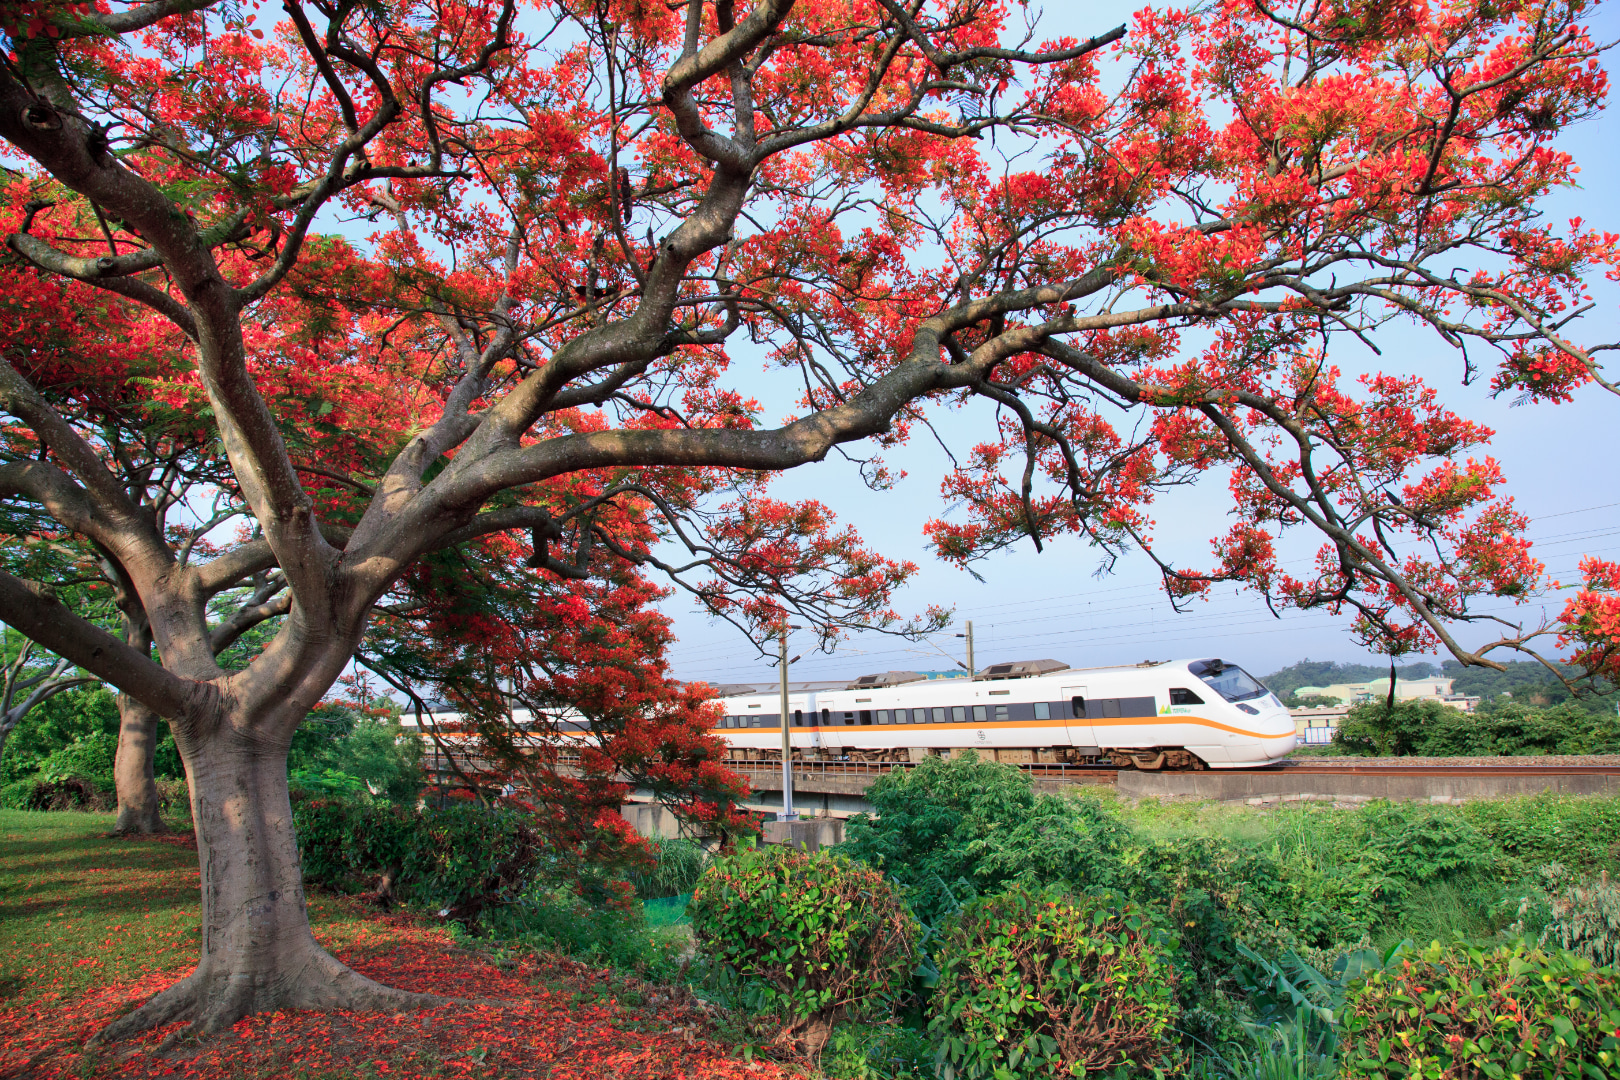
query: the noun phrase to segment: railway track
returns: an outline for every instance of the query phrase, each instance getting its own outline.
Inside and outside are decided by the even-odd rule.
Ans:
[[[1259,773],[1285,773],[1289,775],[1373,775],[1396,776],[1539,776],[1620,774],[1620,765],[1598,764],[1562,764],[1558,765],[1509,763],[1435,764],[1424,762],[1405,764],[1383,762],[1367,763],[1348,761],[1341,764],[1289,760],[1252,771]]]
[[[1460,763],[1401,762],[1342,759],[1333,761],[1290,759],[1269,766],[1237,770],[1214,770],[1210,772],[1258,775],[1385,776],[1432,777],[1547,776],[1620,774],[1620,763],[1549,764],[1514,761],[1487,761]],[[1016,766],[1036,780],[1093,784],[1115,784],[1121,774],[1135,772],[1133,768],[1114,766],[1086,766],[1046,763],[1026,763]],[[910,762],[864,762],[802,761],[794,763],[794,778],[837,777],[874,777],[915,767]],[[779,764],[768,762],[732,762],[731,766],[762,782],[781,777]],[[1147,775],[1184,775],[1179,772]]]

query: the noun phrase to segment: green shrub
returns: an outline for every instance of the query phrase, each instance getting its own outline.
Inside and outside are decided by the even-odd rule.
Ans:
[[[748,851],[713,863],[697,884],[689,909],[699,951],[741,987],[748,1003],[785,1021],[784,1034],[819,1052],[838,1019],[880,1015],[891,1007],[915,971],[918,927],[893,886],[872,870],[841,856],[772,847]]]
[[[1569,951],[1602,966],[1620,966],[1620,889],[1605,873],[1591,883],[1570,887],[1552,900],[1551,917],[1541,936],[1541,943]]]
[[[1129,1074],[1150,1075],[1168,1063],[1170,1030],[1177,1014],[1171,944],[1141,910],[1120,899],[1015,887],[969,904],[950,921],[938,954],[939,980],[930,1003],[930,1029],[945,1077],[1008,1079],[1079,1075],[1125,1068]]]
[[[1353,706],[1335,734],[1333,743],[1348,752],[1384,756],[1509,756],[1608,753],[1620,748],[1620,721],[1611,713],[1595,715],[1573,701],[1542,707],[1507,701],[1470,715],[1430,699],[1399,701],[1391,711],[1383,700]]]
[[[836,1080],[934,1080],[936,1075],[933,1048],[924,1032],[898,1022],[882,1023],[845,1024],[837,1027],[818,1063],[822,1074]]]
[[[1385,874],[1408,885],[1421,885],[1446,880],[1459,874],[1484,870],[1492,864],[1492,853],[1486,837],[1466,819],[1454,814],[1403,806],[1364,811],[1372,835],[1368,853]]]
[[[661,932],[651,927],[637,905],[593,904],[582,899],[572,888],[542,881],[514,903],[486,909],[479,925],[483,932],[502,943],[543,952],[561,952],[590,963],[607,966],[653,981],[670,981],[679,977],[685,934]]]
[[[1611,753],[1620,747],[1620,720],[1611,709],[1596,715],[1579,703],[1570,701],[1544,707],[1504,700],[1477,713],[1450,717],[1427,732],[1420,751],[1427,756],[1536,755],[1577,755]]]
[[[1450,714],[1463,715],[1453,707],[1428,699],[1396,701],[1392,710],[1385,701],[1367,702],[1353,706],[1335,731],[1333,739],[1335,745],[1350,753],[1383,757],[1417,755],[1429,729],[1448,722]]]
[[[1184,1075],[1190,1080],[1334,1080],[1339,1076],[1338,1060],[1313,1042],[1313,1036],[1302,1016],[1292,1021],[1270,1025],[1248,1024],[1241,1038],[1227,1041],[1217,1049],[1207,1044],[1194,1046]]]
[[[291,784],[312,793],[351,795],[363,792],[400,802],[413,802],[423,786],[424,776],[421,768],[422,740],[404,735],[398,716],[360,717],[340,707],[325,706],[312,712],[297,731],[288,758]]]
[[[995,891],[1009,881],[1044,884],[1068,881],[1099,888],[1117,885],[1121,871],[1120,856],[1132,837],[1114,811],[1092,799],[1035,794],[1029,774],[1011,765],[981,759],[971,752],[951,760],[929,757],[910,770],[896,770],[878,779],[866,793],[878,817],[859,816],[849,821],[843,850],[900,881],[918,917],[931,924],[974,896]]]
[[[1620,869],[1620,799],[1605,797],[1585,797],[1547,793],[1513,800],[1475,800],[1454,811],[1475,826],[1497,851],[1497,875],[1505,879],[1533,876],[1548,863],[1561,862],[1577,875],[1584,876]]]
[[[691,892],[704,871],[709,857],[700,844],[684,837],[647,841],[651,860],[649,865],[630,874],[629,881],[639,897],[645,900],[661,899]]]
[[[1150,904],[1167,914],[1178,928],[1181,958],[1200,973],[1223,973],[1241,959],[1234,946],[1239,935],[1252,944],[1285,946],[1293,943],[1293,933],[1279,925],[1282,914],[1296,911],[1294,893],[1287,887],[1277,855],[1217,837],[1200,836],[1163,839],[1147,843],[1125,855],[1121,890],[1138,903]]]
[[[1486,951],[1461,945],[1435,946],[1371,975],[1347,996],[1341,1076],[1432,1080],[1472,1078],[1620,1078],[1620,985],[1613,970],[1596,970],[1589,961],[1566,953],[1547,954],[1518,945]]]
[[[72,741],[57,749],[39,763],[36,774],[37,779],[48,782],[64,781],[77,778],[87,780],[100,790],[110,792],[115,788],[113,769],[118,740],[117,733],[97,730],[76,736]]]
[[[485,909],[518,902],[538,879],[542,869],[540,842],[521,814],[505,810],[489,811],[471,804],[419,811],[380,800],[316,798],[302,801],[293,812],[305,879],[340,892],[372,891],[382,900],[397,898],[474,926]]]
[[[116,748],[119,718],[114,695],[101,685],[80,690],[70,690],[49,699],[30,710],[6,740],[3,754],[0,758],[0,781],[12,781],[30,778],[38,771],[42,763],[77,740],[107,736]],[[110,781],[110,763],[106,774]]]

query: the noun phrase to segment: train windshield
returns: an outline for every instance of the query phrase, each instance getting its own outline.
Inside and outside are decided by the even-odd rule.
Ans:
[[[1239,702],[1257,698],[1269,693],[1268,688],[1237,666],[1217,660],[1192,663],[1189,667],[1190,671],[1229,702]]]

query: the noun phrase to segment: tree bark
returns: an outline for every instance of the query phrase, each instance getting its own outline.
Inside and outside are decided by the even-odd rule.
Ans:
[[[439,998],[388,988],[356,973],[331,956],[315,941],[309,926],[289,796],[285,746],[272,747],[239,733],[228,721],[200,746],[185,752],[201,872],[202,916],[201,957],[196,971],[99,1033],[96,1042],[109,1043],[158,1025],[189,1020],[192,1030],[218,1033],[249,1013],[282,1009],[405,1009],[438,1003]]]
[[[117,797],[117,817],[115,831],[127,835],[147,835],[165,833],[167,829],[162,819],[155,779],[154,758],[159,718],[155,712],[126,694],[119,694],[117,700],[120,718],[119,740],[114,764],[114,775]]]

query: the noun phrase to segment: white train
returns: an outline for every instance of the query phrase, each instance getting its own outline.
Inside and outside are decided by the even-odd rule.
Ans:
[[[1193,659],[1119,667],[1072,669],[1052,659],[992,665],[974,679],[929,679],[910,671],[864,676],[841,689],[789,693],[790,738],[795,758],[913,761],[924,755],[972,748],[1003,761],[1093,763],[1103,759],[1148,770],[1259,767],[1285,758],[1296,746],[1295,722],[1277,697],[1238,666],[1219,659]],[[719,699],[727,712],[715,734],[727,740],[733,760],[781,760],[780,692],[760,693],[751,687],[721,688]]]

